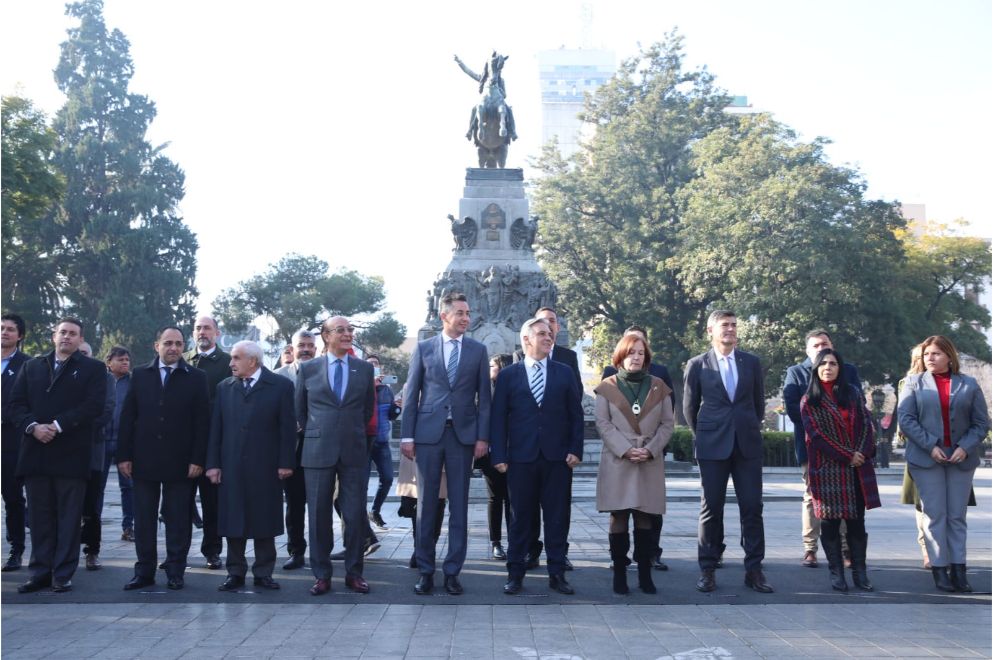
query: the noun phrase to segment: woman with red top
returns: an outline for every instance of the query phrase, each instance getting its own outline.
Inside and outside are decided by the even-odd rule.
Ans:
[[[840,377],[843,357],[832,348],[820,351],[814,362],[807,392],[801,401],[801,417],[805,428],[809,462],[809,485],[816,515],[821,521],[821,540],[828,562],[832,588],[841,591],[848,591],[844,570],[840,530],[842,519],[846,522],[848,544],[851,554],[852,581],[860,590],[873,591],[866,569],[867,534],[865,530],[865,510],[881,506],[872,461],[875,448],[873,425],[861,392]]]
[[[959,372],[959,359],[954,345],[944,336],[930,336],[921,343],[925,373],[908,376],[901,393],[898,411],[900,428],[907,439],[906,460],[918,491],[925,524],[925,538],[936,587],[943,591],[972,591],[966,576],[967,505],[974,474],[979,463],[983,440],[991,428],[985,397],[976,380]]]

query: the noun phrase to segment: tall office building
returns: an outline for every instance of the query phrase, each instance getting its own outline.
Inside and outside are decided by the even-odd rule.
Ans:
[[[592,49],[559,49],[538,52],[539,75],[542,100],[542,145],[557,136],[560,151],[566,158],[577,151],[582,134],[582,124],[577,116],[584,108],[584,93],[591,93],[611,78],[616,71],[615,56],[612,51]]]

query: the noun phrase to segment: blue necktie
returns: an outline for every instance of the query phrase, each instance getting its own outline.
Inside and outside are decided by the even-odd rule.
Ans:
[[[450,340],[452,347],[452,351],[447,366],[447,375],[450,385],[454,388],[454,384],[459,360],[459,342],[456,340]]]
[[[536,362],[533,368],[533,372],[530,381],[530,388],[537,404],[540,408],[542,402],[544,387],[544,379],[541,364]]]
[[[341,358],[340,359],[335,360],[335,367],[333,379],[333,389],[340,402],[343,397],[342,387],[343,379],[343,367]]]
[[[163,366],[160,368],[163,370],[162,385],[165,386],[170,378],[172,371],[171,367]]]
[[[724,382],[730,400],[733,401],[735,392],[736,384],[730,358],[725,358],[726,368]]]

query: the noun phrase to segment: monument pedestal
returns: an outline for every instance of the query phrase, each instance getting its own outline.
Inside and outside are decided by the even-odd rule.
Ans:
[[[524,190],[523,170],[467,168],[463,196],[460,201],[458,218],[449,216],[455,244],[451,261],[438,277],[428,295],[427,321],[417,335],[422,340],[441,332],[441,321],[438,313],[440,301],[450,292],[461,292],[467,296],[472,319],[467,335],[486,345],[490,355],[513,352],[519,345],[519,328],[541,306],[555,307],[558,292],[535,259],[533,245],[537,229],[537,219],[529,216],[529,205]],[[567,338],[567,333],[560,332],[560,343]]]

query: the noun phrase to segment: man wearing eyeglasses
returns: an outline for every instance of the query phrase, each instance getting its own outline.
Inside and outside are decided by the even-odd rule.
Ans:
[[[365,530],[369,451],[365,425],[375,411],[374,371],[371,365],[350,355],[354,330],[346,318],[338,316],[326,320],[321,333],[327,352],[323,359],[314,359],[301,364],[298,371],[295,396],[298,423],[304,430],[301,464],[305,472],[311,567],[316,580],[309,593],[316,596],[329,592],[332,569],[330,553],[333,546],[332,499],[335,482],[338,481],[341,512],[345,525],[345,586],[358,593],[368,593],[369,585],[363,577],[363,534]]]

